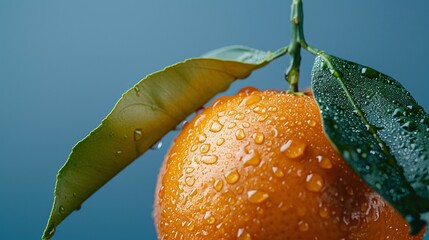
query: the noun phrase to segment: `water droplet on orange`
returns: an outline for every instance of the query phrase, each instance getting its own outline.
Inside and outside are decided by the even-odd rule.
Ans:
[[[191,152],[197,151],[195,150],[199,147],[196,145],[192,145],[190,151],[191,149]]]
[[[239,228],[237,232],[237,239],[240,240],[252,240],[252,239],[249,233],[245,232],[244,229],[245,228]]]
[[[324,207],[320,209],[319,212],[319,216],[323,218],[327,218],[329,213],[328,212],[327,208],[325,207]]]
[[[214,224],[216,219],[212,216],[208,218],[207,221],[209,224]]]
[[[324,185],[324,183],[323,179],[320,175],[315,173],[312,173],[308,175],[307,174],[305,186],[307,190],[314,192],[320,192],[322,189]]]
[[[204,119],[205,119],[206,115],[205,114],[201,114],[201,115],[198,116],[198,115],[195,117],[196,119],[194,123],[194,127],[198,126],[200,122]]]
[[[309,230],[309,226],[307,222],[303,221],[299,221],[298,223],[298,227],[300,231],[305,232]]]
[[[284,176],[284,173],[280,168],[276,167],[272,167],[272,170],[275,176],[280,178]]]
[[[214,121],[211,126],[210,129],[210,131],[215,132],[219,132],[223,127],[223,125],[218,121]]]
[[[185,181],[186,185],[191,186],[193,186],[195,182],[195,178],[193,177],[186,177]]]
[[[313,120],[307,120],[307,122],[310,127],[314,127],[316,124],[317,123]]]
[[[230,172],[225,175],[225,180],[226,178],[227,183],[232,184],[236,183],[239,180],[240,176],[238,172],[236,171],[232,171]]]
[[[212,215],[210,211],[207,211],[204,216],[204,220],[208,220],[206,221],[210,224],[214,224],[215,220],[215,219]]]
[[[248,154],[246,154],[242,157],[242,161],[243,161],[245,166],[249,166],[250,165],[254,166],[258,166],[261,160],[258,152],[252,149]]]
[[[195,169],[192,167],[187,167],[185,170],[186,173],[188,174],[192,173]]]
[[[258,89],[254,87],[248,86],[246,87],[245,87],[239,90],[238,93],[238,94],[242,93],[248,95],[252,93],[253,92],[259,92],[259,89]]]
[[[239,129],[235,132],[235,136],[237,140],[241,140],[245,138],[245,134],[243,129]]]
[[[261,215],[264,213],[264,209],[259,206],[257,206],[256,209],[257,213]]]
[[[268,199],[269,195],[269,194],[263,191],[259,190],[251,190],[247,192],[247,197],[249,202],[254,203],[259,203],[263,202]]]
[[[243,120],[245,117],[246,116],[242,113],[238,113],[237,115],[236,113],[235,119],[238,120]]]
[[[194,197],[198,192],[197,188],[194,188],[189,194],[189,196]]]
[[[237,186],[236,190],[238,194],[239,194],[243,193],[244,189],[244,187],[242,186]]]
[[[218,113],[217,116],[220,117],[225,116],[225,111],[222,111]],[[215,107],[214,103],[213,106],[214,107]]]
[[[272,107],[272,106],[268,108],[268,111],[271,112],[276,112],[278,110],[277,107]]]
[[[298,139],[291,139],[293,140],[288,140],[285,144],[280,147],[280,151],[284,153],[287,157],[292,158],[297,158],[303,155],[306,147],[306,144],[302,141]]]
[[[242,125],[244,128],[249,128],[250,127],[250,123],[246,122],[243,122]]]
[[[332,167],[332,163],[329,159],[329,158],[324,157],[320,155],[316,156],[316,158],[321,168],[326,169],[331,169]]]
[[[200,134],[198,138],[198,140],[201,144],[202,143],[206,140],[207,137],[206,134],[202,133],[204,134]]]
[[[252,136],[256,144],[262,144],[264,142],[265,136],[263,133],[259,132],[256,133],[252,135],[254,136]]]
[[[271,132],[273,133],[273,137],[277,137],[278,135],[278,130],[274,127],[272,127]]]
[[[234,110],[230,110],[229,112],[228,110],[228,115],[230,115],[230,116],[235,114],[235,111]]]
[[[259,96],[251,95],[253,96],[249,96],[244,99],[243,102],[246,106],[250,106],[259,102],[260,100],[261,102],[261,97]]]
[[[216,143],[217,146],[221,146],[225,141],[225,139],[223,138],[219,138]]]
[[[265,107],[263,106],[257,105],[259,106],[257,106],[252,109],[253,111],[254,112],[260,114],[265,113],[266,111]]]
[[[257,121],[262,122],[266,120],[268,118],[268,114],[263,114],[259,116],[257,120]]]
[[[218,192],[222,190],[223,186],[223,181],[220,179],[216,180],[213,184],[213,185],[216,191],[218,191]]]
[[[202,145],[201,145],[200,149],[201,153],[207,153],[210,149],[210,144],[204,144]]]
[[[233,122],[229,124],[227,128],[230,129],[234,128],[236,125],[236,124],[237,123]]]
[[[225,96],[221,97],[214,101],[212,105],[213,108],[217,107],[219,105],[224,104],[231,98],[228,96]]]
[[[201,161],[206,164],[213,164],[217,162],[218,158],[217,156],[213,155],[204,155],[201,157]]]
[[[195,226],[194,225],[192,221],[190,221],[189,223],[188,221],[187,228],[190,232],[191,231],[193,230]]]

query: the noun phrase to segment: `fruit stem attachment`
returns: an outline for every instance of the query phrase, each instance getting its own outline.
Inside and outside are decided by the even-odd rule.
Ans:
[[[294,93],[298,93],[298,86],[300,70],[301,54],[301,47],[313,54],[316,55],[318,54],[319,50],[316,49],[309,46],[308,45],[305,40],[303,28],[304,17],[302,0],[292,0],[291,9],[290,22],[291,20],[291,40],[288,47],[288,52],[291,58],[290,64],[288,68],[285,73],[285,78],[289,84],[290,87],[288,91]]]
[[[285,74],[285,78],[289,84],[290,88],[289,87],[289,92],[298,92],[298,85],[300,69],[301,55],[301,47],[304,43],[305,46],[305,39],[303,33],[303,13],[302,0],[292,0],[291,9],[290,22],[291,20],[291,39],[289,45],[288,52],[291,58],[290,64]]]

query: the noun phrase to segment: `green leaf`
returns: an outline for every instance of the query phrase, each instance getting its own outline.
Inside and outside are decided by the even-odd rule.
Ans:
[[[283,48],[273,53],[260,51],[245,47],[235,46],[217,50],[208,54],[203,58],[190,59],[168,67],[160,71],[147,76],[124,94],[108,116],[104,119],[100,125],[74,147],[67,161],[58,173],[55,189],[53,205],[46,229],[43,235],[43,239],[48,239],[52,237],[57,226],[73,211],[79,209],[82,203],[109,180],[147,150],[168,132],[173,129],[190,114],[203,105],[219,92],[225,91],[234,80],[247,77],[252,71],[263,66],[272,60],[286,53],[287,49]]]
[[[412,233],[417,233],[429,219],[429,194],[428,190],[429,176],[429,116],[424,110],[413,98],[396,80],[373,69],[332,56],[323,53],[316,58],[312,74],[312,86],[315,98],[321,110],[325,132],[339,152],[349,164],[365,181],[391,204],[410,224]]]

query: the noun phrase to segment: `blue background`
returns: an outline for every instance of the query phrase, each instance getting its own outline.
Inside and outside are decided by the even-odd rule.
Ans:
[[[145,75],[187,58],[198,56],[212,49],[231,44],[242,44],[264,50],[275,50],[289,43],[289,1],[218,0],[214,1],[156,1],[128,0],[116,1],[98,0],[50,1],[44,0],[32,1],[0,0],[0,207],[0,239],[36,239],[40,238],[50,212],[56,173],[65,161],[73,145],[98,125],[123,93]],[[392,76],[401,82],[425,109],[429,110],[428,48],[429,28],[429,1],[357,0],[353,1],[335,0],[312,1],[305,0],[305,32],[308,43],[332,54],[370,66]],[[164,145],[160,150],[150,151],[132,164],[84,203],[80,211],[74,213],[59,226],[54,239],[156,239],[151,215],[154,190],[159,167],[172,137],[178,132],[173,132],[163,140]],[[235,82],[226,94],[232,94],[244,86],[253,85],[262,88],[287,89],[282,75],[290,59],[282,58],[253,74],[248,80]],[[308,86],[313,57],[307,53],[303,55],[301,87]]]

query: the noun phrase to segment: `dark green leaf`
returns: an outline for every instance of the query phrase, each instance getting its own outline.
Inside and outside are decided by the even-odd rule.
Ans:
[[[225,90],[236,79],[247,77],[252,71],[263,66],[272,60],[286,53],[287,49],[283,48],[274,53],[265,52],[245,47],[235,46],[217,50],[207,54],[206,58],[190,59],[166,68],[146,77],[123,95],[111,112],[96,129],[74,147],[67,161],[58,173],[57,178],[54,201],[49,220],[43,236],[44,239],[49,239],[54,233],[56,226],[73,211],[79,208],[84,201],[114,176],[147,150],[169,131],[174,128],[189,115],[208,101],[216,94]]]
[[[349,164],[366,182],[389,202],[410,224],[413,233],[419,231],[429,219],[429,194],[428,190],[429,176],[429,117],[413,98],[396,80],[373,69],[332,56],[322,54],[316,58],[312,74],[312,86],[315,98],[321,110],[325,132],[339,152]]]

